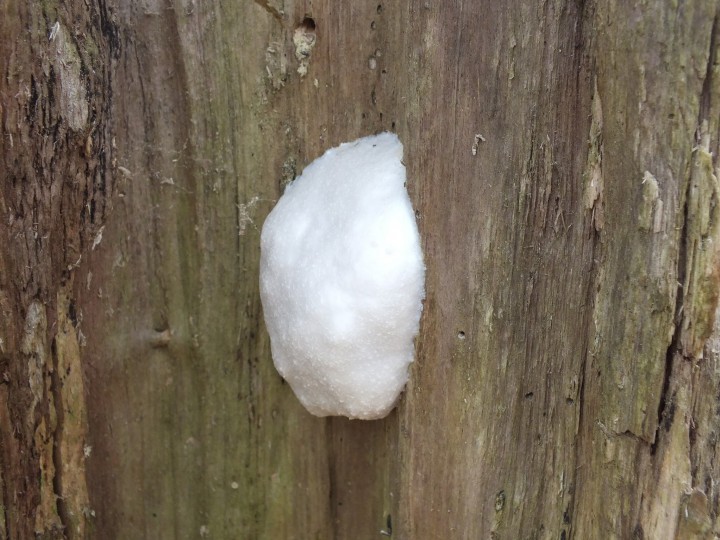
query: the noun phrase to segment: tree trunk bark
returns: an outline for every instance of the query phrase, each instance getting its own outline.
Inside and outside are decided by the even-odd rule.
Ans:
[[[0,538],[31,538],[36,533],[47,538],[88,536],[87,516],[92,512],[84,461],[89,448],[85,369],[87,361],[81,306],[78,302],[78,275],[88,272],[90,252],[100,238],[114,200],[110,124],[113,88],[111,58],[117,50],[116,36],[104,4],[8,1],[0,3],[0,464]]]
[[[715,323],[720,283],[717,157],[720,146],[720,1],[688,2],[581,0],[482,2],[360,2],[167,0],[30,3],[10,0],[0,3],[0,511],[0,539],[49,538],[633,538],[712,538],[719,535],[720,329]],[[397,409],[380,422],[313,417],[304,410],[273,368],[258,292],[259,230],[282,190],[313,159],[340,142],[385,130],[399,133],[427,265],[427,296],[410,381]]]

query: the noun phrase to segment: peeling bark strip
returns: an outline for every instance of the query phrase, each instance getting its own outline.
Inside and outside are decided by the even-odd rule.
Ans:
[[[87,532],[78,517],[88,508],[83,466],[77,448],[83,432],[84,398],[76,330],[72,323],[72,279],[108,213],[112,191],[111,175],[112,149],[107,130],[110,111],[110,65],[116,39],[105,3],[10,2],[0,7],[0,470],[3,515],[0,521],[0,537],[11,539],[46,537],[84,538]]]
[[[54,484],[58,498],[58,509],[68,537],[75,538],[86,538],[89,524],[94,516],[94,510],[90,507],[85,468],[85,460],[91,455],[91,447],[87,443],[87,418],[80,345],[78,335],[79,321],[73,321],[73,306],[69,295],[72,291],[72,287],[64,287],[58,292],[57,307],[57,331],[54,344],[55,366],[52,376],[57,419],[57,427],[55,433],[55,465],[56,475]]]
[[[28,371],[28,381],[32,395],[32,401],[29,408],[26,428],[28,433],[34,433],[33,440],[35,452],[39,455],[40,479],[40,500],[35,517],[35,532],[39,534],[51,529],[62,529],[62,524],[57,512],[57,496],[54,489],[55,469],[56,464],[53,455],[55,441],[54,437],[56,426],[55,406],[51,390],[51,380],[48,374],[53,371],[47,339],[47,317],[45,306],[38,301],[33,301],[28,308],[23,333],[21,349]]]

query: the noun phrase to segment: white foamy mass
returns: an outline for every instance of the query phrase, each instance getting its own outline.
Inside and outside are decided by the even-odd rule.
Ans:
[[[266,220],[262,229],[260,282],[262,303],[275,365],[307,410],[316,416],[343,415],[351,418],[372,419],[384,417],[394,406],[408,378],[408,368],[414,357],[414,338],[418,331],[424,293],[425,270],[417,225],[405,186],[406,176],[401,142],[395,134],[383,133],[343,144],[330,150],[307,166],[302,175],[290,184]]]

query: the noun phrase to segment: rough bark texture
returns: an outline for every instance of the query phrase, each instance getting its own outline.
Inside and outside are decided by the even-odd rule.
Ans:
[[[112,175],[108,174],[112,153],[109,129],[111,95],[114,89],[110,67],[115,35],[103,3],[40,3],[9,0],[0,3],[0,462],[1,491],[0,538],[62,537],[83,537],[89,534],[86,518],[91,513],[84,464],[87,427],[83,366],[87,357],[79,350],[84,341],[80,308],[77,303],[76,278],[82,268],[87,268],[89,251],[100,238],[112,199]]]
[[[143,0],[38,4],[9,0],[0,3],[0,481],[0,537],[137,538],[712,538],[719,535],[720,331],[715,325],[720,280],[717,154],[720,149],[720,3],[604,0],[369,2]],[[273,368],[258,293],[259,228],[286,184],[329,146],[384,129],[400,134],[426,257],[427,297],[411,380],[397,410],[384,420],[369,422],[314,418],[305,412]]]

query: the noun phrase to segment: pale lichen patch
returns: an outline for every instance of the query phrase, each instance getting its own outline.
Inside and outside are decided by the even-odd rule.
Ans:
[[[639,227],[644,230],[653,230],[655,223],[655,216],[658,200],[659,202],[659,188],[657,180],[649,171],[645,171],[643,175],[642,186],[642,201],[638,217]]]
[[[585,189],[583,199],[585,208],[592,211],[592,219],[595,230],[598,231],[602,229],[604,223],[602,161],[603,145],[602,141],[603,119],[602,105],[596,82],[592,103],[592,114],[587,161],[584,174],[585,180]]]
[[[478,133],[476,133],[474,137],[473,143],[471,148],[471,152],[472,156],[476,156],[477,155],[479,146],[481,142],[485,142],[485,138],[482,134]]]
[[[244,203],[237,204],[238,212],[238,233],[240,236],[244,235],[248,224],[249,224],[256,228],[251,213],[261,199],[257,196],[253,196],[250,200],[243,204]]]
[[[283,87],[287,78],[287,58],[284,50],[281,44],[277,42],[273,42],[266,48],[265,55],[266,69],[267,77],[273,89],[278,90]]]
[[[81,74],[82,68],[80,57],[75,46],[69,37],[63,25],[57,22],[51,31],[50,48],[50,54],[54,61],[54,69],[59,81],[60,92],[59,101],[61,114],[72,130],[79,131],[86,126],[88,119],[88,103],[83,79]]]

